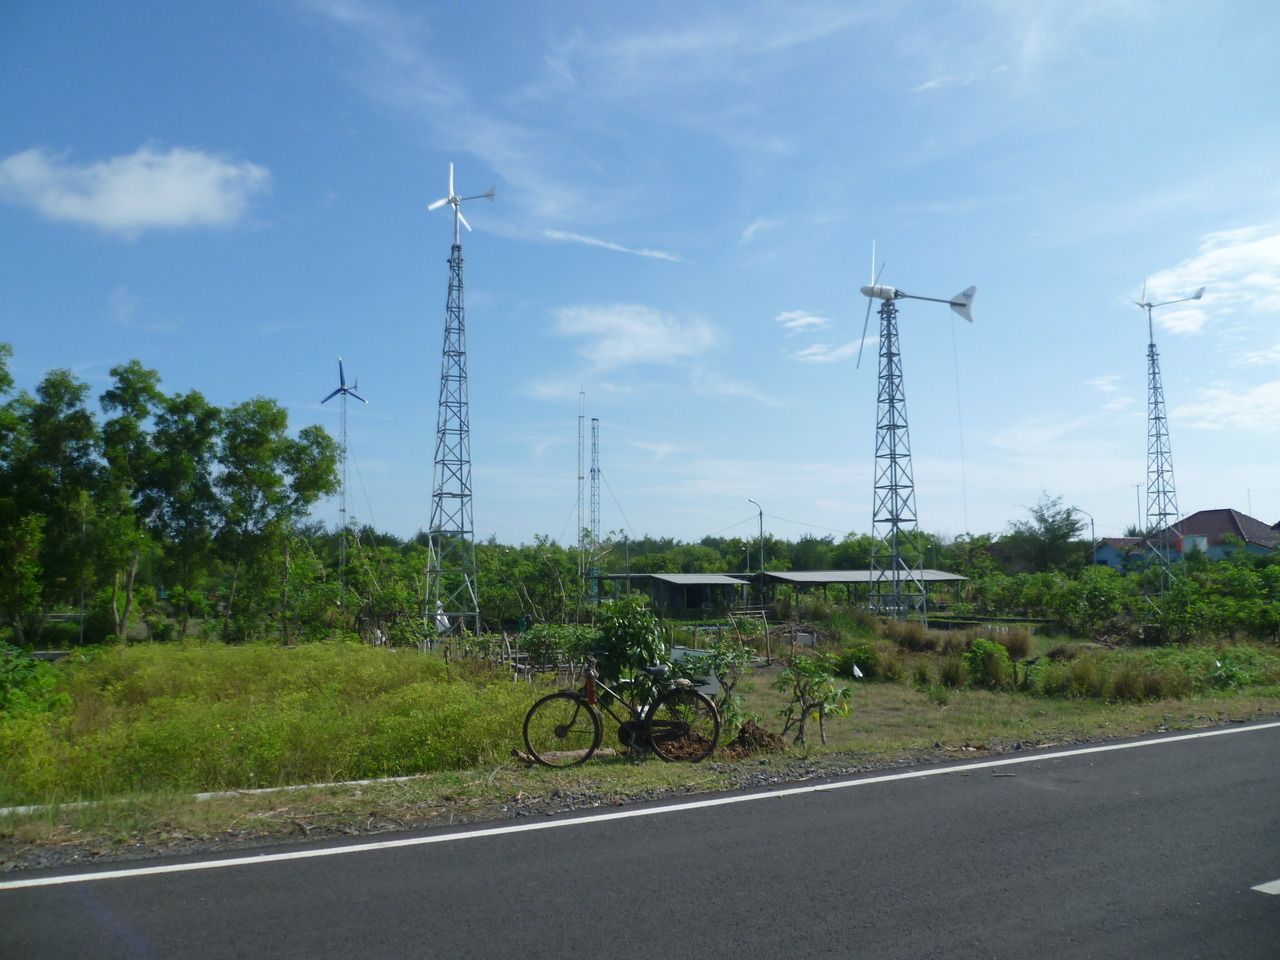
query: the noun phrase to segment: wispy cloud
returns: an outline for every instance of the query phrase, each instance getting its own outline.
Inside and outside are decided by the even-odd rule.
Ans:
[[[781,225],[782,221],[763,218],[758,218],[753,222],[744,230],[740,240],[743,244],[751,242],[758,234],[775,228]]]
[[[684,451],[686,448],[670,443],[656,442],[630,441],[631,445],[647,452],[652,455],[652,462],[657,463],[669,456]]]
[[[550,239],[575,242],[629,254],[674,262],[683,262],[678,256],[660,251],[648,249],[636,249],[628,248],[616,243],[578,234],[552,229],[544,229],[542,235]]]
[[[831,321],[827,318],[804,311],[785,311],[774,318],[790,335],[815,330],[824,329],[830,325]]]
[[[913,88],[913,92],[925,92],[955,87],[963,87],[993,79],[1008,70],[1007,65],[1001,65],[988,70],[971,72],[960,75],[945,75],[936,77]]]
[[[647,306],[625,304],[606,307],[566,307],[555,312],[556,330],[563,335],[586,341],[578,351],[600,369],[610,369],[638,363],[672,363],[701,355],[711,349],[718,340],[718,333],[712,325],[700,319],[682,319]]]
[[[861,341],[855,340],[839,346],[833,347],[823,344],[816,344],[791,354],[791,358],[804,363],[827,363],[841,361],[858,355]]]
[[[270,188],[271,176],[265,167],[184,148],[161,149],[147,144],[132,154],[88,164],[73,163],[67,155],[42,148],[32,148],[0,161],[0,196],[12,203],[32,207],[50,219],[89,225],[130,239],[150,229],[231,225],[245,216],[252,200]]]
[[[1197,255],[1147,279],[1147,300],[1156,301],[1188,297],[1197,287],[1206,286],[1206,292],[1202,300],[1153,312],[1153,319],[1161,328],[1174,333],[1198,333],[1210,323],[1220,325],[1234,314],[1237,321],[1246,314],[1272,316],[1280,312],[1280,224],[1272,223],[1213,233],[1203,238]]]
[[[710,397],[728,397],[749,399],[762,404],[775,407],[783,405],[778,399],[761,390],[759,386],[747,381],[730,378],[713,371],[699,370],[693,379],[692,386],[699,395]]]
[[[1239,430],[1251,433],[1280,433],[1280,380],[1273,380],[1245,390],[1222,386],[1210,387],[1202,391],[1196,401],[1169,411],[1169,415],[1182,423],[1205,430]]]
[[[122,285],[113,290],[109,297],[108,304],[109,314],[115,322],[124,327],[165,333],[174,331],[183,325],[181,320],[164,319],[153,313],[143,312],[143,301]]]

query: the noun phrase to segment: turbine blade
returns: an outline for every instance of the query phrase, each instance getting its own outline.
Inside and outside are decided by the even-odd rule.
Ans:
[[[866,311],[864,318],[864,325],[859,345],[859,351],[855,369],[859,369],[868,327],[872,301],[868,296]]]
[[[449,197],[453,197],[455,195],[454,182],[454,166],[452,162],[450,163],[449,186]]]
[[[339,358],[340,380],[340,386],[345,388],[345,378],[342,358]]]
[[[322,404],[343,392],[344,391],[340,388],[332,392],[321,401]]]
[[[971,307],[976,291],[976,286],[972,286],[959,293],[951,299],[950,305],[953,310],[967,321],[972,323]]]
[[[355,393],[354,388],[346,391],[347,395],[367,404],[369,402],[364,398]]]
[[[472,228],[463,215],[462,215],[460,210],[458,210],[457,215],[459,221],[466,227],[468,231],[472,231]]]
[[[449,197],[444,197],[428,205],[427,210],[429,211],[433,211],[439,208],[449,202]]]

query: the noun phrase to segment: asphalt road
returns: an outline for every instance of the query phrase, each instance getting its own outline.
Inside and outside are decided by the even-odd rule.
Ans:
[[[85,874],[34,871],[0,877],[0,957],[10,960],[45,958],[388,958],[695,957],[699,960],[827,957],[910,958],[1280,958],[1280,753],[1280,723],[1108,749],[1069,751],[777,791],[761,800],[733,794],[702,802],[614,811],[611,818],[546,818],[493,829],[406,835],[345,845],[267,850],[261,858],[227,858],[221,865],[154,862]]]

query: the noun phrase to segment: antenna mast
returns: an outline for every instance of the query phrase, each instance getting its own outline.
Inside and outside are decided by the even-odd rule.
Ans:
[[[579,576],[585,577],[587,571],[586,556],[586,540],[584,516],[584,497],[585,483],[584,462],[585,391],[580,389],[579,400],[577,451],[577,537]]]
[[[1152,311],[1155,307],[1201,299],[1206,288],[1201,287],[1190,297],[1156,303],[1146,301],[1146,286],[1144,282],[1142,301],[1133,301],[1146,313],[1149,331],[1148,358],[1148,425],[1146,534],[1163,567],[1161,588],[1166,587],[1172,555],[1178,551],[1179,517],[1163,389],[1157,348],[1155,343]]]
[[[590,586],[592,601],[598,599],[599,589],[598,566],[601,537],[600,512],[599,426],[599,418],[592,418],[591,423],[590,509],[589,521],[591,558],[590,563],[591,582]]]
[[[462,201],[494,197],[494,188],[481,195],[463,198],[454,192],[454,165],[450,164],[449,194],[427,207],[430,211],[447,204],[454,208],[454,242],[451,249],[438,406],[438,427],[434,462],[433,491],[426,576],[424,649],[432,635],[441,636],[469,631],[475,635],[480,633],[472,508],[470,432],[463,285],[463,265],[459,225],[472,229],[460,212]]]

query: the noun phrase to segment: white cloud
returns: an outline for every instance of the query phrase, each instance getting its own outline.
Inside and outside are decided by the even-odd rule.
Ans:
[[[652,455],[653,462],[659,462],[671,455],[682,452],[687,448],[668,443],[631,441],[631,445],[647,452]]]
[[[791,355],[792,359],[806,363],[827,363],[847,359],[858,355],[860,344],[860,340],[855,340],[840,346],[830,347],[825,344],[815,344]]]
[[[1121,389],[1118,382],[1122,379],[1119,375],[1107,375],[1086,382],[1086,385],[1094,387],[1102,392],[1117,392]]]
[[[171,332],[183,325],[181,320],[164,319],[153,313],[143,313],[144,302],[122,285],[114,289],[109,296],[108,307],[111,317],[120,325],[124,327],[147,330],[155,332]]]
[[[752,400],[765,405],[776,407],[781,405],[779,401],[762,390],[755,384],[746,381],[729,378],[713,371],[699,370],[693,378],[692,388],[700,395],[711,397],[740,397]]]
[[[1153,312],[1154,321],[1163,329],[1178,333],[1197,333],[1211,322],[1220,325],[1232,314],[1280,314],[1280,224],[1272,223],[1213,233],[1203,237],[1198,255],[1153,276],[1147,281],[1146,298],[1150,301],[1173,300],[1188,296],[1201,286],[1207,287],[1203,300]]]
[[[589,341],[578,350],[598,368],[609,369],[636,363],[669,363],[703,354],[715,344],[719,336],[713,326],[699,319],[685,320],[646,306],[625,304],[606,307],[569,307],[558,310],[555,315],[557,330],[564,335]]]
[[[1170,417],[1190,426],[1210,430],[1238,430],[1253,433],[1274,433],[1280,430],[1280,381],[1271,381],[1246,390],[1212,387],[1201,391],[1197,402],[1171,410]]]
[[[758,218],[743,231],[740,242],[745,244],[751,241],[760,233],[777,227],[781,225],[782,221],[778,220],[771,220],[764,218]]]
[[[774,319],[791,335],[811,330],[816,330],[828,327],[832,323],[829,319],[803,311],[784,311]]]
[[[544,229],[542,234],[549,239],[570,241],[636,255],[675,262],[682,262],[678,256],[660,251],[647,249],[631,249],[615,243],[581,235],[558,230]]]
[[[923,92],[954,87],[962,87],[994,78],[1008,70],[1007,66],[1001,65],[989,70],[977,72],[971,72],[960,75],[947,75],[939,76],[923,83],[914,88],[912,92]]]
[[[271,175],[266,168],[244,161],[233,161],[191,149],[175,148],[163,152],[148,144],[133,153],[90,164],[70,163],[66,154],[57,154],[43,148],[32,148],[0,161],[0,195],[12,203],[33,207],[46,217],[94,226],[104,231],[132,238],[148,229],[227,225],[243,218],[253,197],[269,189]]]

